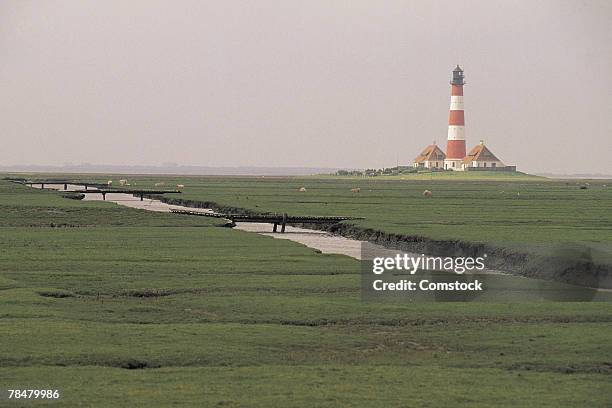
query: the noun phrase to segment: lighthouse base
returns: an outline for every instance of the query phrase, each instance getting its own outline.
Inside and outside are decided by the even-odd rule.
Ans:
[[[444,169],[449,170],[458,171],[462,171],[464,170],[463,165],[463,159],[445,159],[444,162]]]

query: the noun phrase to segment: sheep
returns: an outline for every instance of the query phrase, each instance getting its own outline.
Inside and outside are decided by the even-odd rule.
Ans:
[[[307,191],[305,187],[300,187],[298,190],[298,192],[305,192]]]
[[[433,194],[432,193],[430,190],[426,190],[423,192],[423,196],[426,197],[432,197]]]
[[[108,186],[111,186],[113,182],[112,180],[108,180],[107,183]]]
[[[124,179],[120,179],[119,182],[120,185],[123,186],[129,185],[128,182],[128,180]]]
[[[179,189],[185,188],[185,185],[183,184],[178,184],[175,186]]]
[[[164,186],[167,183],[163,182],[158,182],[153,185],[156,187]]]
[[[350,191],[354,193],[358,193],[362,190],[358,187],[356,188],[352,188]]]

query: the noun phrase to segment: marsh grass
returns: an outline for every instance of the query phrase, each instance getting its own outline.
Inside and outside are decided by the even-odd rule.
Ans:
[[[61,406],[254,406],[332,407],[341,406],[608,406],[612,399],[612,308],[609,303],[372,303],[361,301],[358,261],[343,256],[325,255],[295,243],[214,226],[203,217],[178,217],[122,208],[111,203],[93,203],[61,198],[58,193],[36,191],[0,181],[0,383],[5,387],[48,387],[62,389]],[[443,214],[446,207],[485,200],[436,189],[440,203],[426,202],[417,194],[423,186],[403,186],[401,181],[373,182],[371,191],[356,197],[343,190],[355,183],[342,180],[312,180],[312,196],[293,196],[293,189],[304,180],[245,180],[206,178],[188,184],[190,198],[205,198],[272,211],[299,213],[374,214],[363,223],[403,231],[413,226],[443,236],[465,227],[434,220],[426,223],[424,206]],[[602,216],[608,190],[586,190],[592,196],[576,203],[560,199],[559,211],[580,207],[579,220],[599,219],[584,226],[606,243],[608,218]],[[547,214],[567,186],[543,184],[530,192],[535,197],[524,218],[534,219]],[[571,221],[559,213],[541,221],[544,226],[558,218],[557,228],[572,232]],[[472,195],[488,197],[500,186],[471,186]],[[496,221],[485,210],[479,226]],[[479,211],[475,210],[462,217],[464,223]],[[497,220],[510,218],[500,210]],[[72,228],[54,228],[61,223]]]

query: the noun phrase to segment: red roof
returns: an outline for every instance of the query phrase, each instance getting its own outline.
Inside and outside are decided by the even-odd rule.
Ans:
[[[420,155],[415,158],[414,163],[420,163],[426,161],[442,161],[446,157],[444,153],[435,143],[426,147],[420,154]]]
[[[473,148],[466,156],[462,162],[466,164],[476,161],[501,161],[482,143]]]

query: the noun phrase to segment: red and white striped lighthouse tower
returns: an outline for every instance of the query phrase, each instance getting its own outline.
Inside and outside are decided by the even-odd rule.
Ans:
[[[462,163],[466,155],[466,149],[464,127],[465,126],[464,117],[463,86],[465,83],[463,70],[458,66],[453,70],[453,74],[451,82],[451,97],[448,130],[448,137],[446,153],[446,157],[444,163],[445,169],[456,170],[463,170]]]

